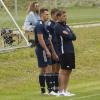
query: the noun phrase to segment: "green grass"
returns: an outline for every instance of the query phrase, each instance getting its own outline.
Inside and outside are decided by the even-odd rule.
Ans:
[[[73,29],[75,32],[77,36],[77,40],[78,41],[74,42],[76,54],[76,70],[73,71],[69,87],[70,91],[76,94],[76,96],[72,97],[63,97],[45,96],[41,96],[39,92],[38,75],[38,70],[36,56],[34,52],[34,49],[29,48],[16,50],[12,52],[1,54],[0,55],[0,100],[41,100],[67,100],[100,100],[100,33],[100,29],[99,27],[95,27],[93,28],[87,28]]]
[[[68,11],[68,22],[72,24],[77,23],[81,23],[82,24],[87,23],[91,23],[100,22],[100,13],[99,15],[100,8],[92,7],[73,7],[71,8],[66,9],[67,13]]]
[[[93,23],[100,22],[100,12],[99,14],[100,8],[94,7],[70,7],[72,8],[67,8],[66,10],[68,14],[68,22],[70,25],[77,24]],[[7,12],[6,13],[4,9],[1,10],[0,8],[0,29],[3,28],[12,28],[10,29],[16,28],[16,27],[8,15]],[[26,16],[26,10],[22,10],[18,9],[19,20],[17,22],[18,24],[21,28],[21,30]],[[20,42],[20,46],[24,45],[26,44],[25,40],[21,41]],[[0,37],[0,48],[3,48],[3,44],[1,40],[3,39]],[[12,11],[10,8],[10,11],[13,15],[15,18],[15,13],[13,9]],[[15,43],[14,41],[14,46],[17,46],[18,45],[17,41],[18,42],[17,40]]]
[[[67,8],[66,10],[68,14],[68,23],[73,24],[81,23],[82,24],[87,23],[91,23],[100,22],[100,15],[99,11],[100,13],[100,8],[96,7],[74,7],[70,8]],[[5,27],[15,28],[15,26],[11,20],[8,16],[8,14],[4,11],[6,10],[1,10],[0,13],[1,17],[0,15],[0,21],[1,25],[0,23],[0,28]],[[26,10],[19,10],[21,9],[18,10],[19,20],[17,21],[19,26],[22,28],[22,26],[24,22],[26,15]],[[15,18],[15,13],[12,9],[12,12],[10,9],[10,11],[13,15]]]

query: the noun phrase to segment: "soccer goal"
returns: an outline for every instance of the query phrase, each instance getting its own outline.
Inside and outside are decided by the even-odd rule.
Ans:
[[[0,0],[0,52],[1,52],[5,51],[19,48],[28,47],[30,45],[27,38],[25,36],[24,31],[22,31],[22,30],[17,23],[15,19],[8,8],[7,7],[5,3],[4,4],[3,0]]]
[[[100,8],[98,7],[93,8],[91,7],[87,9],[83,7],[80,7],[80,10],[78,7],[74,7],[80,4],[79,2],[75,2],[75,0],[0,0],[0,52],[1,52],[14,49],[26,47],[29,47],[30,43],[28,41],[29,39],[27,35],[24,31],[22,27],[24,23],[26,15],[27,15],[27,9],[30,3],[30,1],[35,1],[39,2],[41,8],[44,7],[49,9],[50,11],[53,8],[64,9],[68,12],[68,16],[70,16],[68,21],[72,28],[92,27],[99,26],[100,26],[100,19],[99,10]],[[30,34],[33,35],[32,39],[34,39],[34,34]],[[91,5],[95,2],[90,2],[92,3]],[[76,13],[79,12],[81,13]],[[83,3],[84,5],[84,2]],[[69,9],[70,8],[72,9]]]

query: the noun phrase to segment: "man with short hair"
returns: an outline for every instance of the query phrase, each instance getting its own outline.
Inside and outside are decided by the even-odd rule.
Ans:
[[[51,75],[52,71],[51,60],[50,45],[49,37],[49,33],[46,27],[45,23],[48,19],[48,9],[43,8],[41,9],[40,10],[40,15],[41,21],[40,19],[35,28],[35,36],[36,48],[36,52],[38,63],[39,68],[40,70],[39,81],[41,89],[41,94],[45,94],[45,80],[47,84],[48,93],[51,95],[56,95],[52,90],[52,79]]]
[[[53,19],[49,20],[49,21],[47,25],[47,29],[48,29],[50,33],[53,46],[55,50],[56,53],[57,51],[57,40],[56,42],[57,38],[56,40],[56,35],[54,31],[54,29],[57,19],[56,15],[59,10],[57,8],[53,8],[52,10],[51,8],[51,18]],[[52,79],[53,85],[53,89],[57,94],[59,85],[58,79],[59,67],[60,69],[59,61],[59,57],[58,59],[54,59],[52,51],[51,53],[52,57],[51,55],[52,63],[52,75],[53,79],[52,77],[53,81]]]
[[[75,94],[72,94],[69,92],[65,90],[68,88],[69,79],[73,68],[74,70],[75,68],[75,56],[74,47],[72,41],[76,40],[76,36],[75,35],[68,25],[66,23],[66,12],[62,10],[58,12],[57,15],[58,22],[57,23],[55,26],[55,32],[57,36],[58,51],[59,51],[58,53],[60,61],[61,67],[60,71],[59,72],[59,96],[72,96]]]

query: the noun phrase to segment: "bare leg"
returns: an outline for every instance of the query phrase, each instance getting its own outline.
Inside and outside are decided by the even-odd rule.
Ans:
[[[65,81],[65,85],[64,89],[66,92],[67,87],[68,89],[68,85],[69,83],[70,77],[72,70],[66,70],[66,74]]]
[[[65,74],[66,76],[65,70],[61,69],[60,68],[59,75],[59,91],[62,92],[64,90],[65,86]]]
[[[71,72],[71,70],[68,70],[60,69],[59,74],[59,81],[60,91],[64,90],[65,92],[67,87],[68,88],[69,79]]]
[[[52,73],[52,65],[48,65],[46,68],[46,73]]]
[[[55,73],[59,73],[60,65],[58,64],[53,64],[52,67],[52,72]]]

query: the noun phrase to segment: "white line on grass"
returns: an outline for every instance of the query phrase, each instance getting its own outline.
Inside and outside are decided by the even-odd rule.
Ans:
[[[91,21],[89,22],[81,22],[75,23],[71,23],[71,25],[84,25],[89,24],[100,23],[100,21]]]
[[[93,27],[100,26],[100,23],[96,23],[92,24],[88,24],[78,25],[73,25],[69,27],[76,28],[82,28],[86,27],[84,28]],[[11,50],[15,49],[19,49],[25,47],[30,47],[28,46],[23,46],[21,47],[9,48],[6,49],[6,48],[1,49],[0,47],[0,52],[3,51]]]
[[[100,23],[96,23],[94,24],[90,24],[78,25],[74,25],[69,27],[76,28],[85,28],[83,27],[87,28],[85,27],[89,28],[87,27],[93,27],[100,26]]]
[[[3,50],[4,51],[7,52],[5,51],[16,50],[14,49],[26,48],[30,46],[17,46],[17,47],[5,48],[1,49],[0,47],[0,52],[1,54]]]
[[[93,94],[95,95],[91,95],[79,97],[71,99],[68,100],[78,100],[88,98],[98,96],[100,96],[100,94]]]

